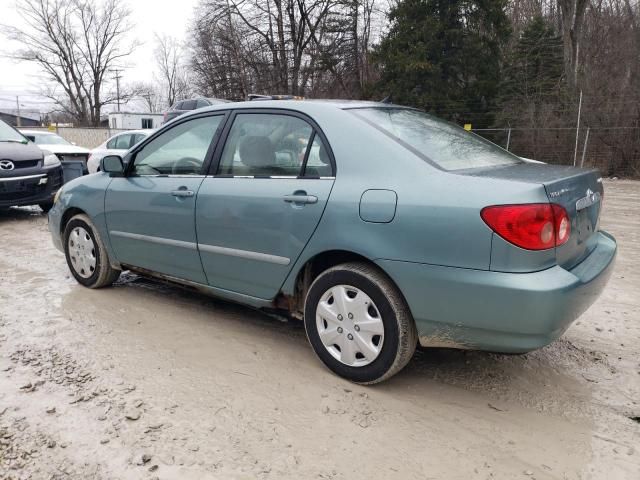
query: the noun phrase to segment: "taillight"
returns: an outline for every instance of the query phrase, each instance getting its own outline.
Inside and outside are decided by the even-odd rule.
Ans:
[[[565,209],[558,204],[538,204],[504,205],[486,207],[481,212],[481,217],[493,231],[509,242],[524,249],[535,250],[543,250],[564,244],[570,237],[570,221]]]

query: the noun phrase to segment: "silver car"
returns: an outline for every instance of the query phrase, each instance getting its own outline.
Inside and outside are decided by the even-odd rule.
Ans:
[[[132,147],[152,134],[156,130],[150,129],[132,130],[119,133],[109,138],[99,146],[91,150],[87,164],[89,173],[95,173],[100,171],[100,163],[103,157],[110,155],[118,155],[122,156]]]

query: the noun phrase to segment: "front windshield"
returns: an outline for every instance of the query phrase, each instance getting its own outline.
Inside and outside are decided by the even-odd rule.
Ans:
[[[26,135],[30,140],[39,145],[71,145],[66,140],[59,136],[54,134],[34,134],[30,133]]]
[[[523,162],[520,158],[479,136],[465,130],[453,124],[419,111],[405,108],[364,108],[351,110],[356,115],[410,148],[413,151],[446,170],[456,170],[517,164]]]
[[[26,143],[25,138],[21,135],[18,132],[2,121],[0,121],[0,142],[13,142]]]

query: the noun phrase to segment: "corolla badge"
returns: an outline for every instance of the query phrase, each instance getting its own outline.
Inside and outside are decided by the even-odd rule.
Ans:
[[[601,194],[598,192],[594,192],[590,189],[587,189],[585,197],[581,198],[576,201],[576,210],[581,210],[586,208],[598,202],[601,198]]]
[[[15,167],[14,163],[12,161],[8,160],[0,160],[0,170],[9,171],[14,169]]]

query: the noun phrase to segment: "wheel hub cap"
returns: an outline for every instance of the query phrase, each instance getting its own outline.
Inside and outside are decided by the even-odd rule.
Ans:
[[[92,276],[95,271],[96,265],[96,259],[95,246],[93,241],[87,230],[81,227],[77,227],[72,230],[68,240],[68,250],[72,265],[76,273],[83,278],[88,278]]]
[[[358,288],[347,285],[337,285],[326,291],[322,296],[316,311],[316,323],[319,336],[324,346],[331,355],[345,365],[357,367],[368,365],[378,357],[382,348],[384,337],[384,326],[380,312],[369,296]]]

